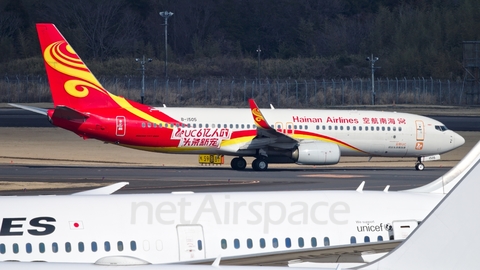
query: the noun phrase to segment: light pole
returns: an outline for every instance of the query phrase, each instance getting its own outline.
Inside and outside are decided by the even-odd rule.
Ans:
[[[374,63],[380,58],[376,57],[373,57],[373,54],[371,54],[371,57],[367,57],[366,60],[371,62],[371,73],[372,91],[372,105],[375,105],[375,98],[374,81],[374,74],[375,70]]]
[[[174,13],[167,11],[161,11],[163,12],[159,12],[159,15],[163,17],[165,20],[164,27],[165,25],[165,78],[167,78],[167,59],[168,61],[167,54],[167,32],[168,18],[174,14]]]
[[[140,63],[141,64],[142,76],[142,82],[141,99],[141,103],[144,104],[144,100],[145,86],[145,64],[148,62],[146,61],[151,62],[152,60],[151,58],[145,59],[145,55],[144,54],[142,60],[141,60],[138,58],[135,59],[135,61]]]
[[[260,55],[261,51],[260,46],[259,44],[258,47],[256,51],[257,51],[258,55],[258,61],[257,76],[257,81],[258,79],[257,84],[258,84],[259,79],[260,81]]]

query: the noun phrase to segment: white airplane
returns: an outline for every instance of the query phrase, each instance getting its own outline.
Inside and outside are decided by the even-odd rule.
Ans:
[[[480,225],[480,218],[473,209],[480,204],[480,197],[477,193],[480,189],[480,161],[477,157],[472,165],[471,163],[467,170],[461,173],[462,179],[454,188],[433,210],[404,242],[384,257],[368,265],[347,269],[384,270],[417,270],[432,269],[439,270],[462,269],[480,269],[480,260],[476,257],[477,247],[480,240],[480,235],[476,231]],[[31,269],[39,270],[44,269],[54,270],[59,269],[112,269],[112,265],[116,265],[113,269],[143,269],[182,270],[186,269],[205,270],[221,269],[226,270],[251,270],[255,269],[272,270],[282,270],[286,267],[244,266],[220,266],[218,257],[212,266],[200,265],[150,265],[144,261],[129,257],[124,257],[122,261],[114,257],[106,257],[93,264],[47,263],[34,262],[30,263],[0,262],[0,268],[8,270]],[[329,269],[339,270],[344,269],[340,263],[337,266]],[[195,238],[193,237],[192,246],[186,248],[195,249]],[[159,229],[158,234],[169,233]],[[234,235],[239,231],[231,231],[229,235]],[[166,213],[160,210],[159,214]],[[64,241],[68,241],[68,235]],[[303,268],[291,268],[295,269],[305,269]],[[380,203],[389,203],[384,201]]]
[[[0,197],[0,211],[2,215],[0,230],[0,261],[33,261],[91,263],[105,259],[112,264],[119,264],[126,260],[142,263],[210,263],[221,254],[224,263],[262,264],[276,264],[293,259],[311,259],[328,257],[335,261],[343,261],[343,254],[358,259],[362,252],[384,252],[393,248],[413,230],[445,195],[480,158],[480,143],[478,143],[460,163],[446,174],[432,183],[420,188],[396,192],[382,191],[363,191],[363,182],[356,191],[318,191],[195,193],[108,195],[126,184],[121,183],[68,196],[40,196]]]
[[[440,122],[427,117],[404,113],[369,111],[270,109],[261,112],[253,100],[249,101],[251,109],[217,108],[185,108],[151,107],[114,95],[106,90],[98,81],[53,24],[40,23],[36,25],[55,108],[49,110],[27,106],[11,104],[11,105],[48,116],[49,121],[57,126],[71,131],[84,138],[92,138],[117,145],[143,150],[157,152],[192,154],[215,154],[237,156],[231,160],[231,168],[238,170],[246,169],[247,163],[244,157],[255,157],[252,166],[254,170],[267,170],[269,163],[293,163],[309,165],[325,165],[338,163],[342,156],[391,157],[417,157],[416,170],[423,170],[425,166],[421,161],[440,159],[439,155],[452,150],[464,144],[465,140]]]

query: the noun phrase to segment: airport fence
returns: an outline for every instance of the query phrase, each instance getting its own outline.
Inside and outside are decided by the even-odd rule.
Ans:
[[[250,80],[246,79],[206,79],[196,80],[145,78],[143,97],[146,104],[158,106],[164,104],[168,106],[207,106],[222,107],[226,106],[243,107],[248,106],[248,98],[253,97],[260,106],[267,106],[272,103],[275,107],[302,108],[313,108],[346,105],[383,105],[400,104],[427,105],[466,105],[479,104],[478,96],[471,95],[466,91],[464,82],[426,78],[382,78],[374,80],[374,92],[372,92],[372,83],[370,79],[287,80],[275,79]],[[51,102],[48,83],[46,76],[14,76],[6,75],[0,83],[0,102],[18,103]],[[112,78],[100,77],[99,80],[106,89],[115,94],[137,101],[141,101],[142,93],[142,77],[125,76]]]

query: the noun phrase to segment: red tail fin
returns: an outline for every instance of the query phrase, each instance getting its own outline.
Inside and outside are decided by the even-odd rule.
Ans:
[[[118,105],[113,99],[118,98],[103,88],[103,87],[72,48],[54,25],[47,23],[41,23],[36,25],[49,82],[52,96],[55,107],[61,105],[82,111],[92,108],[118,107]]]

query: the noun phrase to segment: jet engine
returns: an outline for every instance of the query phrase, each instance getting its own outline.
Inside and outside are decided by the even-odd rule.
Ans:
[[[333,143],[317,142],[302,142],[292,153],[292,157],[297,164],[310,165],[329,165],[336,164],[339,162],[341,154],[338,145]]]

